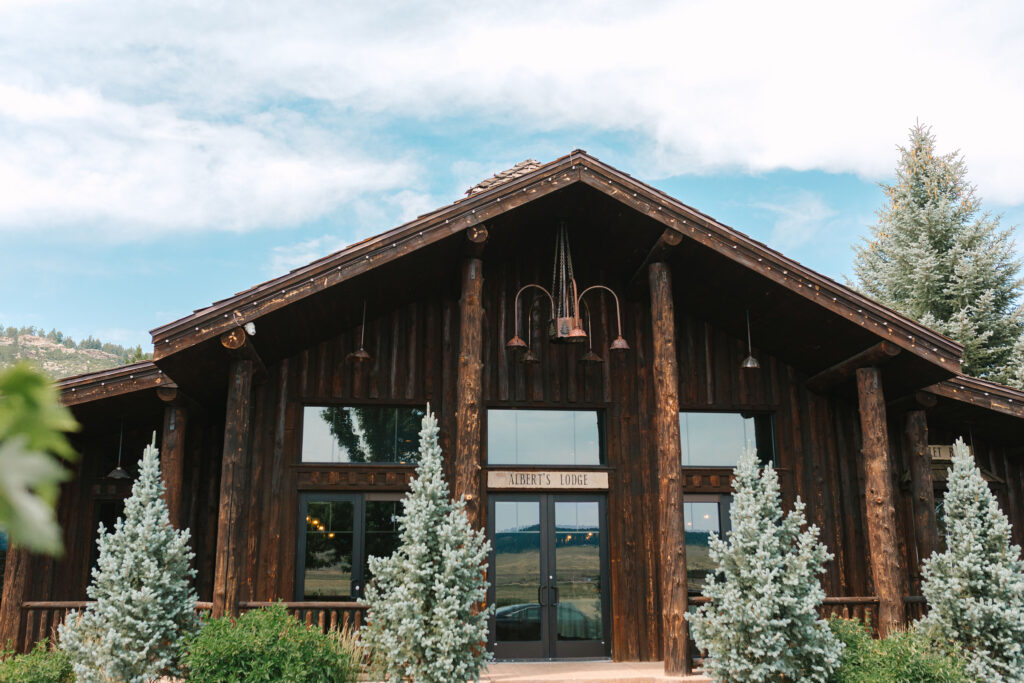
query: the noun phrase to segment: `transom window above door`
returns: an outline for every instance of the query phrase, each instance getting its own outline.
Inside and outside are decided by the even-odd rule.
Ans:
[[[418,449],[418,437],[424,412],[423,408],[408,406],[305,406],[303,415],[301,462],[307,463],[351,464],[376,463],[415,464]]]
[[[487,413],[487,457],[489,465],[598,466],[603,462],[603,435],[602,412],[595,410],[554,410],[490,409]]]
[[[772,418],[770,414],[748,414],[736,412],[679,412],[682,463],[683,467],[735,467],[746,448],[756,448],[759,459],[763,464],[774,464],[774,451]]]

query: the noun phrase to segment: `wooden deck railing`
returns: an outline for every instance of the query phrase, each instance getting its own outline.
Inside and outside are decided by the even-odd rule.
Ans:
[[[879,599],[875,596],[841,596],[837,597],[825,597],[818,611],[822,618],[828,618],[834,616],[862,621],[874,632],[877,630],[877,618]],[[693,671],[698,672],[702,669],[705,653],[698,650],[691,637],[690,648]],[[707,604],[712,601],[707,597],[690,595],[688,604],[692,606]]]
[[[343,631],[347,629],[359,629],[365,621],[366,604],[357,602],[301,601],[281,602],[288,611],[309,626],[317,626],[323,631]],[[268,607],[279,603],[271,602],[239,602],[239,609],[244,612],[254,609]]]
[[[29,652],[37,642],[47,639],[52,647],[56,644],[58,627],[62,624],[70,612],[84,610],[89,603],[88,601],[31,601],[22,603],[22,609],[23,613],[22,624],[15,647],[17,652]],[[212,602],[197,602],[196,607],[197,614],[212,609]]]
[[[912,622],[920,619],[927,614],[928,610],[927,602],[923,596],[906,596],[904,599],[908,622]]]
[[[823,619],[832,616],[860,620],[873,629],[878,627],[874,620],[878,610],[879,600],[877,596],[841,596],[837,597],[825,597],[822,604],[819,608],[819,612]],[[702,596],[690,596],[688,604],[692,606],[706,604],[710,602],[709,598]]]

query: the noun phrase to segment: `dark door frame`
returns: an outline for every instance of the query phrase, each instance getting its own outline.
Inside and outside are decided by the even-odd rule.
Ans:
[[[489,577],[494,577],[495,557],[494,538],[495,502],[537,502],[540,510],[540,575],[541,583],[538,587],[538,603],[541,609],[541,632],[539,641],[511,642],[496,642],[496,620],[493,614],[489,621],[488,646],[499,659],[568,659],[608,657],[610,653],[611,606],[608,546],[607,493],[602,491],[584,494],[535,492],[493,493],[488,496],[487,534],[492,543],[488,561]],[[600,640],[580,641],[559,641],[557,637],[557,611],[558,589],[554,578],[557,574],[555,544],[555,502],[596,502],[598,506],[598,519],[600,539],[599,558],[601,573],[602,635]],[[496,596],[494,582],[490,581],[488,588],[488,604],[493,604]]]
[[[318,502],[351,502],[353,506],[353,529],[352,574],[350,589],[353,599],[361,598],[363,591],[363,554],[365,546],[365,496],[360,493],[318,492],[300,492],[298,503],[297,530],[297,548],[295,586],[295,601],[305,601],[304,590],[306,546],[306,519],[309,501],[314,500]]]

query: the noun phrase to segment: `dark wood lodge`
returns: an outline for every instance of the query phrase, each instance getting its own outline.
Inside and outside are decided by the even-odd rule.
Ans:
[[[158,434],[172,520],[192,530],[199,596],[219,616],[281,599],[307,621],[327,627],[361,619],[358,603],[368,576],[365,557],[390,551],[395,537],[393,518],[412,474],[418,419],[428,401],[439,417],[448,472],[456,496],[465,496],[473,523],[488,530],[494,549],[488,573],[497,610],[488,644],[503,658],[609,657],[618,660],[663,660],[672,672],[689,667],[692,656],[683,615],[708,571],[707,534],[729,529],[730,470],[746,443],[779,472],[787,506],[799,496],[834,556],[823,578],[830,611],[865,616],[884,632],[918,613],[919,560],[937,547],[936,501],[942,494],[947,448],[958,435],[967,439],[1013,522],[1016,543],[1024,540],[1024,393],[959,374],[960,346],[578,150],[547,164],[525,163],[474,188],[460,201],[153,330],[154,361],[62,380],[61,394],[85,428],[74,439],[83,456],[59,503],[68,554],[56,561],[13,548],[6,554],[0,637],[23,646],[51,630],[65,610],[85,599],[98,522],[115,520],[132,481],[107,476],[119,463],[130,472],[154,429]],[[551,254],[563,235],[573,271]]]

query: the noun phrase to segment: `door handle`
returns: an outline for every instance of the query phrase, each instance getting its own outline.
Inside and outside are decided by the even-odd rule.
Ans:
[[[558,587],[551,587],[551,589],[554,593],[554,598],[551,604],[554,605],[558,605],[559,603],[559,591]]]
[[[538,586],[537,593],[537,601],[540,606],[546,606],[542,598],[542,591],[544,590],[544,586]]]

